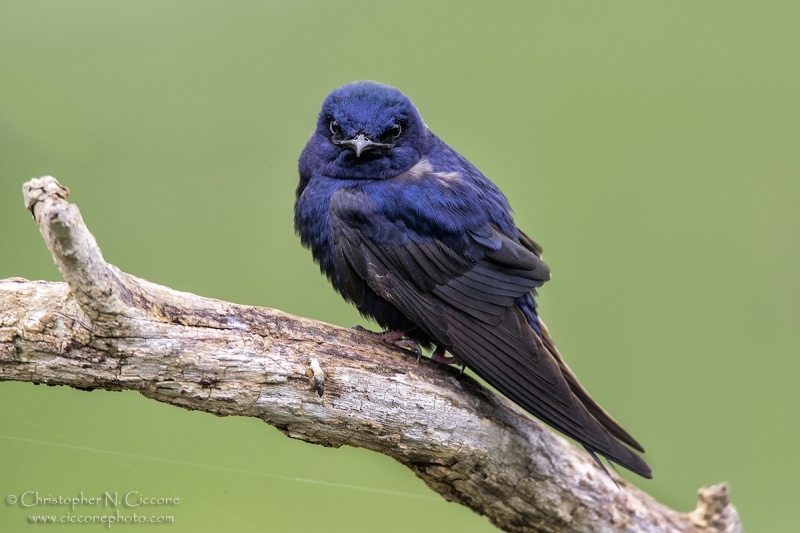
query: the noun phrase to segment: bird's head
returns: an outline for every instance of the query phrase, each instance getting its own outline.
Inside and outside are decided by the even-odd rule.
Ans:
[[[375,82],[362,81],[350,83],[331,92],[323,103],[315,131],[310,142],[314,144],[314,151],[324,174],[335,178],[386,179],[406,171],[419,162],[424,153],[428,138],[428,131],[416,109],[408,98],[397,89]]]

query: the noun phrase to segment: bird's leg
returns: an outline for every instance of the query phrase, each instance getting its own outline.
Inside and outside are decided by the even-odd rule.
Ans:
[[[463,364],[459,358],[454,355],[450,357],[446,356],[446,348],[438,344],[436,350],[432,353],[431,358],[432,361],[442,364],[450,365],[451,364],[457,364],[462,365],[462,373],[463,371]]]
[[[373,335],[385,343],[410,350],[416,353],[418,362],[422,355],[422,350],[418,343],[412,339],[406,337],[405,332],[396,330],[389,330],[379,333],[368,330],[359,325],[355,325],[352,329]]]

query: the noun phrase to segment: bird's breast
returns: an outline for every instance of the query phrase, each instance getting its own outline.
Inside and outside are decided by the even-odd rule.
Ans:
[[[336,179],[323,176],[314,176],[310,180],[295,204],[295,228],[300,237],[302,244],[311,251],[314,259],[337,291],[342,294],[342,286],[335,260],[335,252],[332,234],[332,226],[329,210],[332,197],[337,191],[351,187],[359,187],[359,180],[352,180]]]

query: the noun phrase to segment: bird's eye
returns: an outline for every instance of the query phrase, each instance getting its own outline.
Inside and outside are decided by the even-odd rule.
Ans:
[[[402,127],[398,124],[394,124],[389,130],[389,132],[392,138],[395,139],[399,138],[402,132]]]
[[[329,126],[330,130],[333,135],[337,135],[341,133],[341,128],[337,121],[335,119],[330,122]]]

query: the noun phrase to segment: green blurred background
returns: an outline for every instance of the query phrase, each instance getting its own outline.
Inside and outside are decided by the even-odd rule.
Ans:
[[[541,292],[541,311],[568,361],[591,392],[646,446],[656,479],[636,483],[670,506],[690,511],[699,486],[727,480],[747,531],[796,532],[800,436],[798,231],[800,224],[800,5],[796,2],[458,2],[74,1],[1,1],[0,6],[0,277],[61,280],[34,224],[22,205],[21,184],[31,177],[52,174],[68,187],[109,262],[133,274],[173,288],[240,303],[267,306],[346,326],[361,322],[356,312],[334,294],[292,232],[296,160],[312,128],[322,99],[331,89],[354,79],[376,79],[399,87],[416,103],[429,127],[484,171],[509,195],[519,225],[542,244],[554,278]],[[0,531],[24,531],[28,511],[6,504],[6,496],[34,489],[44,496],[137,491],[147,496],[181,497],[180,505],[156,510],[176,517],[168,528],[180,531],[478,532],[494,530],[484,518],[435,496],[409,471],[383,456],[356,449],[331,450],[292,441],[257,419],[218,418],[159,404],[132,393],[85,392],[20,383],[1,383],[0,399]],[[37,512],[65,514],[66,508],[37,508]],[[95,508],[77,508],[74,514],[98,514]],[[98,524],[69,530],[101,530]]]

